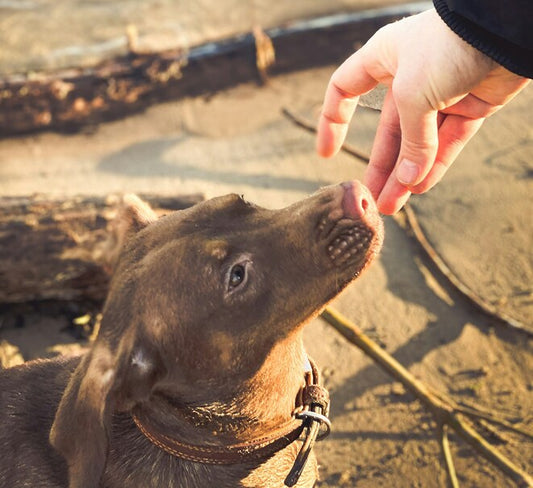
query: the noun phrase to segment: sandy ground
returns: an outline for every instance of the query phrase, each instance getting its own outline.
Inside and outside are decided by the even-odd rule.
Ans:
[[[344,154],[326,162],[315,155],[313,137],[293,125],[279,113],[283,105],[312,120],[317,114],[326,83],[334,67],[276,77],[268,87],[240,86],[207,99],[193,99],[156,106],[141,115],[101,126],[86,133],[70,136],[47,134],[0,141],[0,195],[25,195],[37,192],[55,196],[125,192],[146,192],[166,194],[201,192],[209,197],[230,192],[243,193],[248,200],[270,207],[281,207],[307,195],[320,186],[363,176],[363,165]],[[476,311],[429,272],[414,244],[396,221],[386,217],[386,241],[380,258],[366,274],[342,294],[334,304],[423,381],[459,400],[473,401],[533,426],[533,346],[522,335],[504,330]],[[533,127],[531,123],[532,87],[487,121],[478,136],[471,142],[442,183],[429,194],[412,199],[416,212],[433,245],[460,278],[486,300],[531,326],[533,319],[533,165]],[[318,318],[306,329],[308,351],[322,367],[332,395],[333,434],[317,448],[321,466],[321,487],[445,487],[446,482],[431,416],[409,393]],[[43,317],[36,311],[15,318],[5,309],[0,335],[19,347],[26,359],[45,354],[47,346],[59,342],[73,342],[67,316]],[[514,485],[457,438],[451,437],[461,487],[505,487]],[[369,151],[379,114],[361,107],[349,134],[349,142]],[[505,432],[507,441],[497,446],[523,468],[533,473],[533,443]]]

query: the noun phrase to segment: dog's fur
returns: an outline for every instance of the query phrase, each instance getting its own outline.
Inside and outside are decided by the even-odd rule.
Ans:
[[[82,357],[35,361],[0,372],[0,487],[139,488],[160,487],[281,487],[301,444],[298,440],[267,459],[223,466],[202,464],[175,458],[152,444],[136,427],[129,413],[134,406],[169,435],[196,444],[220,445],[250,440],[267,432],[289,419],[303,380],[305,357],[302,341],[302,326],[359,274],[378,251],[382,240],[382,223],[367,191],[357,182],[327,188],[285,209],[274,211],[256,207],[235,195],[217,198],[158,219],[151,210],[133,198],[123,214],[120,227],[125,242],[115,269],[99,333],[89,352]],[[316,459],[311,458],[297,486],[312,487],[317,476]],[[359,231],[352,230],[351,243],[341,244],[357,223]]]

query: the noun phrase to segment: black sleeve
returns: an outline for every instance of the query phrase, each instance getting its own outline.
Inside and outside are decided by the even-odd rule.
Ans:
[[[447,25],[464,40],[512,72],[533,79],[533,0],[433,0],[436,11]]]

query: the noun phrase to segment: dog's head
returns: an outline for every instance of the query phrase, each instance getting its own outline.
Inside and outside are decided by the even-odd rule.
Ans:
[[[158,219],[143,203],[132,197],[122,215],[119,227],[124,241],[109,291],[98,338],[75,372],[62,398],[51,433],[52,444],[63,454],[69,463],[71,487],[96,487],[105,465],[109,421],[112,411],[124,411],[148,399],[156,387],[191,398],[208,388],[212,395],[228,388],[228,384],[246,380],[259,368],[274,345],[292,334],[317,313],[365,268],[379,250],[382,240],[382,224],[370,194],[361,184],[354,182],[323,189],[307,199],[281,210],[267,210],[249,203],[235,195],[216,198]]]

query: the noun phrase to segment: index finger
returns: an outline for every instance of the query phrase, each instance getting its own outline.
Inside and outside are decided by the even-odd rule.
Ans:
[[[325,95],[324,102],[317,129],[317,153],[324,157],[330,157],[336,154],[344,141],[348,127],[358,102],[360,95],[366,93],[376,86],[378,82],[367,70],[363,62],[362,49],[351,56],[335,71],[330,80]]]

